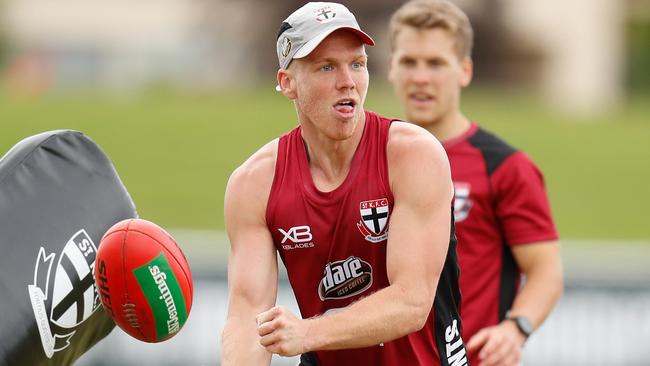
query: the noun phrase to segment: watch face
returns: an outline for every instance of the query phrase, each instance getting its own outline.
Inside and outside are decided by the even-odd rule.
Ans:
[[[534,330],[532,324],[526,317],[520,316],[511,318],[516,321],[516,323],[518,327],[523,334],[528,337],[532,334]]]

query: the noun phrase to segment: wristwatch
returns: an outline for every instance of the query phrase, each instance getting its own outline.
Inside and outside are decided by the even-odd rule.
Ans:
[[[505,319],[514,321],[519,331],[527,338],[534,332],[534,328],[532,324],[528,318],[524,316],[515,316],[507,315]]]

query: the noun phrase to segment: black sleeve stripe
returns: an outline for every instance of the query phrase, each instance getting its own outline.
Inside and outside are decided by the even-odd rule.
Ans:
[[[518,150],[500,138],[480,128],[469,140],[470,144],[480,151],[485,162],[488,177],[509,157],[518,151]],[[500,222],[499,229],[503,241],[502,250],[502,257],[500,289],[499,294],[499,320],[503,320],[507,312],[512,306],[517,290],[517,274],[518,268],[510,247],[505,241],[505,236]],[[495,206],[493,191],[492,194],[493,206]],[[490,182],[490,190],[492,191],[492,187]]]
[[[449,247],[443,269],[440,275],[434,301],[434,323],[435,341],[440,359],[440,366],[447,366],[453,365],[462,366],[467,366],[467,354],[462,333],[462,323],[460,315],[461,303],[461,295],[459,283],[459,278],[460,270],[458,262],[457,249],[457,240],[455,234],[453,210],[452,209],[451,220],[451,225]],[[455,329],[459,332],[457,337],[451,329]],[[449,347],[453,345],[457,345],[453,350]],[[461,343],[458,346],[459,339]]]
[[[488,177],[501,165],[501,163],[504,161],[510,156],[518,150],[498,137],[480,128],[473,136],[469,138],[469,143],[481,151],[486,164]]]
[[[505,319],[507,311],[511,310],[517,291],[517,277],[518,270],[516,262],[510,248],[505,243],[502,247],[502,262],[501,275],[499,299],[499,322]]]

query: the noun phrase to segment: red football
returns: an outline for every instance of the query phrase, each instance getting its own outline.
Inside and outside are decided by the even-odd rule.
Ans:
[[[94,275],[103,307],[119,327],[133,337],[146,342],[161,342],[175,335],[185,323],[189,315],[192,304],[193,292],[192,276],[186,258],[172,237],[163,229],[154,223],[141,219],[128,219],[117,223],[108,230],[102,238],[97,252]]]

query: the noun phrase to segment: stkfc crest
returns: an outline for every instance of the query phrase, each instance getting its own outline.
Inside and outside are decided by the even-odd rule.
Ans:
[[[34,272],[34,283],[28,286],[28,290],[41,339],[44,351],[48,358],[52,358],[55,352],[63,350],[69,346],[71,337],[76,333],[75,328],[91,316],[100,307],[93,275],[97,248],[86,231],[82,228],[69,239],[57,260],[56,253],[47,254],[43,246],[39,250]]]
[[[389,206],[387,197],[380,199],[372,200],[360,202],[360,212],[361,220],[357,223],[357,227],[363,235],[365,240],[374,243],[380,242],[386,239],[388,234],[387,226],[389,215]]]
[[[320,23],[328,23],[332,21],[336,18],[336,14],[329,5],[319,8],[314,11],[315,19],[317,21]]]
[[[460,222],[466,219],[468,216],[473,203],[470,197],[471,187],[470,183],[458,182],[454,182],[454,214],[455,222]]]

